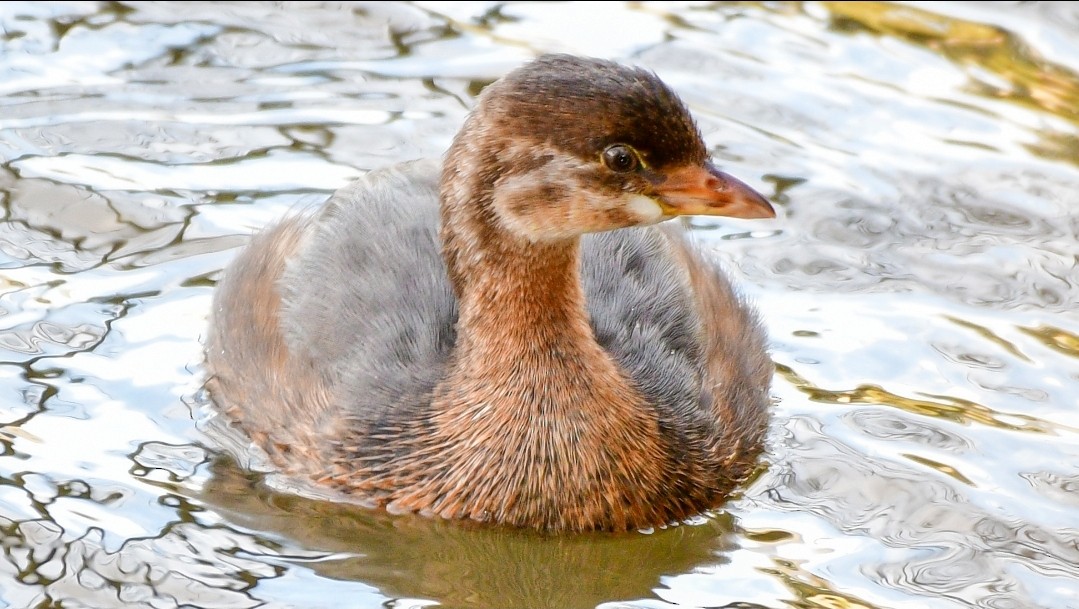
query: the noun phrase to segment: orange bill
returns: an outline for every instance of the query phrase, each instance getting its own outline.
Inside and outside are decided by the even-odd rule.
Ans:
[[[736,178],[718,170],[710,164],[680,167],[664,173],[666,179],[656,187],[655,194],[665,216],[706,215],[750,219],[774,218],[777,214],[769,201],[752,188]]]

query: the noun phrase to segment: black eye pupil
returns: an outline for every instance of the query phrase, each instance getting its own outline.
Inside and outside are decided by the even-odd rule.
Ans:
[[[616,145],[608,148],[604,153],[604,160],[609,169],[620,172],[627,172],[636,168],[637,164],[637,158],[626,146]]]

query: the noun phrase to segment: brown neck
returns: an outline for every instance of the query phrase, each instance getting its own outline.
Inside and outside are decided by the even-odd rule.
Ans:
[[[476,357],[481,365],[505,364],[523,354],[563,356],[564,362],[546,362],[561,368],[574,363],[571,358],[598,357],[614,365],[594,340],[585,306],[585,298],[580,280],[578,238],[540,242],[532,241],[502,226],[492,206],[492,192],[497,181],[513,174],[490,149],[476,149],[469,144],[471,138],[458,138],[447,157],[442,182],[441,236],[448,275],[460,304],[457,345],[455,359],[459,367]],[[470,120],[464,131],[473,129]]]
[[[449,151],[443,171],[441,234],[448,275],[460,304],[452,385],[472,389],[472,399],[493,392],[505,395],[533,396],[534,405],[550,412],[553,403],[563,401],[568,408],[588,384],[607,386],[620,393],[635,393],[609,354],[596,343],[589,321],[579,268],[580,245],[578,237],[536,242],[503,226],[492,205],[494,185],[512,175],[512,168],[501,165],[498,152],[471,147],[471,138],[458,139]],[[523,416],[529,416],[528,404],[517,404]],[[500,400],[510,410],[512,400]]]
[[[545,245],[505,242],[499,243],[497,250],[483,252],[473,268],[468,268],[468,279],[461,282],[459,297],[460,306],[458,356],[459,364],[472,357],[484,359],[497,357],[510,362],[517,352],[539,358],[546,353],[556,360],[544,363],[560,367],[576,364],[576,358],[606,356],[594,340],[587,313],[579,269],[579,244],[574,241]]]

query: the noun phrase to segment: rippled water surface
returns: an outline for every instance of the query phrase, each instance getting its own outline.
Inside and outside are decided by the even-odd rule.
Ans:
[[[444,605],[450,607],[1079,608],[1079,88],[1079,7],[1070,2],[932,3],[187,3],[0,2],[0,444],[0,607],[306,608]],[[765,192],[781,209],[780,220],[760,225],[694,220],[698,236],[759,305],[772,339],[776,401],[765,469],[723,508],[702,521],[645,534],[551,538],[376,514],[283,493],[222,455],[203,396],[201,344],[215,279],[252,231],[377,166],[443,151],[479,89],[520,62],[545,51],[571,51],[637,63],[655,70],[684,96],[699,120],[717,163]]]

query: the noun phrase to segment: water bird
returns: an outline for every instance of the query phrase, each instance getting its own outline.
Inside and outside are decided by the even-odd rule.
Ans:
[[[485,87],[441,161],[414,161],[368,172],[312,212],[294,214],[257,234],[225,270],[215,290],[206,347],[207,388],[214,403],[284,474],[353,501],[385,510],[559,532],[635,530],[678,522],[719,506],[755,466],[766,428],[772,367],[763,326],[752,306],[670,218],[692,214],[767,219],[776,214],[765,197],[712,164],[700,131],[683,101],[651,71],[609,61],[558,54],[540,56]]]

